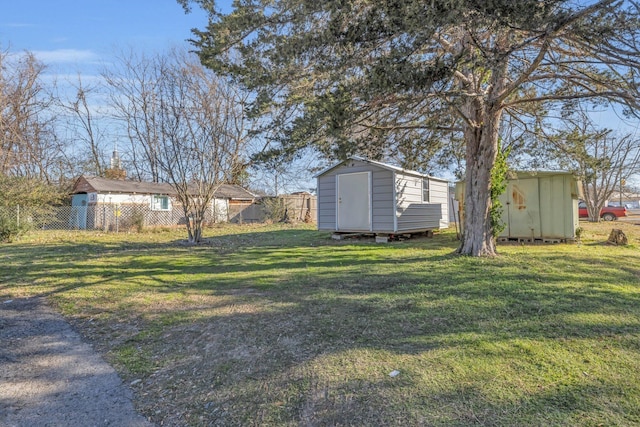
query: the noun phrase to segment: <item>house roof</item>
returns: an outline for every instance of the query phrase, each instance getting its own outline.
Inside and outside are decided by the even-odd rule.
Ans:
[[[392,165],[368,159],[357,156],[352,156],[326,169],[315,175],[316,178],[325,174],[351,160],[362,161],[379,167],[385,169],[409,175],[417,176],[437,180],[444,182],[448,182],[448,180],[441,178],[434,177],[429,175],[423,174],[419,172],[405,169]]]
[[[249,200],[253,199],[257,197],[256,195],[241,187],[242,186],[227,184],[223,184],[215,191],[215,196],[218,198],[224,198],[240,200]]]
[[[153,194],[176,195],[176,192],[170,184],[164,183],[142,182],[110,179],[100,177],[82,176],[76,182],[72,190],[72,194],[91,192],[119,194]],[[215,191],[215,198],[222,198],[242,200],[250,200],[256,197],[253,193],[237,185],[223,184]]]
[[[89,176],[81,176],[76,182],[72,190],[73,194],[88,192],[107,193],[145,194],[175,194],[174,189],[167,183],[158,183],[118,180]]]

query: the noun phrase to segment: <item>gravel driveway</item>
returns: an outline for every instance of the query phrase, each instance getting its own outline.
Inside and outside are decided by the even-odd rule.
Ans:
[[[0,301],[0,426],[119,426],[153,426],[133,409],[131,391],[124,386],[116,372],[87,344],[82,342],[78,334],[56,313],[48,307],[43,297]]]

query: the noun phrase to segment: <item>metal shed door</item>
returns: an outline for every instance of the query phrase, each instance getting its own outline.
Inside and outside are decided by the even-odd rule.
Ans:
[[[354,173],[337,175],[337,225],[338,230],[347,231],[371,231],[371,197],[370,172]]]
[[[507,197],[508,205],[504,208],[507,214],[507,218],[506,231],[509,237],[528,238],[541,238],[539,190],[538,179],[521,179],[509,183],[507,189]]]

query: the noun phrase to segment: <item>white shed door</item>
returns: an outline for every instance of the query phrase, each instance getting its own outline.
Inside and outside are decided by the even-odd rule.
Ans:
[[[338,198],[337,201],[337,218],[338,230],[347,231],[371,231],[371,197],[370,172],[354,173],[337,175]]]

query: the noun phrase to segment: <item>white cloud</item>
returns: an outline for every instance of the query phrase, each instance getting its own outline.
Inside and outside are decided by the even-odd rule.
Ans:
[[[60,73],[55,76],[60,82],[64,82],[70,85],[78,85],[78,78],[80,77],[82,84],[82,85],[86,87],[96,85],[104,82],[104,78],[98,74],[94,74],[80,73],[80,76],[76,73]]]
[[[69,63],[92,62],[97,62],[100,58],[96,53],[90,50],[64,49],[56,49],[58,50],[42,51],[33,51],[33,53],[38,59],[46,64],[59,63]]]
[[[33,24],[14,22],[10,22],[6,23],[0,24],[0,26],[4,27],[13,28],[25,28],[34,27],[34,25]]]

